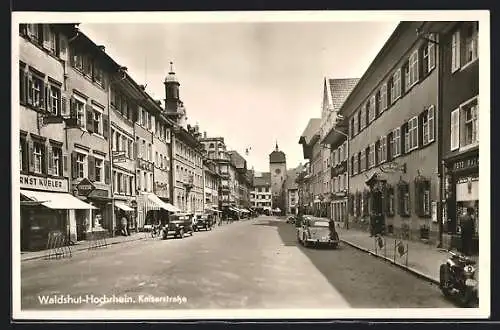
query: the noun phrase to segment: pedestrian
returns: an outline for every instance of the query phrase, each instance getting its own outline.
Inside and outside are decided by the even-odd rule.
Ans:
[[[127,236],[129,235],[127,226],[128,224],[127,217],[126,219],[125,215],[122,215],[121,220],[122,231],[122,235]]]
[[[464,211],[462,216],[460,220],[461,232],[462,249],[462,253],[468,255],[472,255],[472,243],[475,230],[474,217],[473,219],[474,213],[474,209],[468,206]]]

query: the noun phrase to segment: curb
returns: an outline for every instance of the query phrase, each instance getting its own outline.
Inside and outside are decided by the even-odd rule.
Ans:
[[[145,239],[145,237],[140,237],[138,238],[131,239],[129,240],[119,241],[108,243],[105,245],[106,247],[112,245],[120,244],[130,242],[137,241]],[[47,256],[44,253],[43,255],[21,258],[21,263],[26,261],[30,261],[34,260],[43,259]],[[89,251],[88,247],[89,246],[85,247],[82,246],[81,248],[75,249],[71,251],[73,253],[85,251]]]
[[[395,262],[391,259],[384,256],[378,255],[368,249],[362,247],[355,244],[344,239],[340,239],[340,241],[359,250],[367,253],[373,256],[383,260],[392,264],[402,269],[411,273],[415,276],[430,282],[434,284],[439,285],[439,280],[432,277],[419,271],[414,268],[403,265]]]

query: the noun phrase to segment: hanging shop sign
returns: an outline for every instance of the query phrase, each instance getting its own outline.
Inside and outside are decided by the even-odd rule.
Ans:
[[[78,193],[78,195],[87,197],[95,188],[95,187],[87,178],[83,178],[76,186],[76,189]]]
[[[28,175],[20,174],[20,189],[29,189],[50,191],[59,192],[68,192],[68,182],[66,178],[49,178],[36,176],[32,175]]]

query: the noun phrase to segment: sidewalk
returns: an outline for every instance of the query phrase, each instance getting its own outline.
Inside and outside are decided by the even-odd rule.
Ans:
[[[338,228],[338,230],[341,241],[360,250],[367,252],[375,256],[385,260],[418,276],[435,283],[439,284],[439,266],[447,259],[448,255],[447,251],[416,241],[403,241],[404,246],[408,253],[402,256],[394,248],[398,241],[395,237],[385,236],[385,249],[377,247],[374,237],[370,237],[368,232],[355,229],[348,229]]]
[[[129,236],[118,236],[107,238],[106,242],[108,246],[110,245],[140,240],[147,238],[147,233],[143,232],[139,232],[137,233],[133,233]],[[21,252],[21,262],[30,260],[41,259],[45,258],[48,253],[48,250],[42,250],[40,251],[33,251]],[[71,252],[74,253],[80,251],[88,250],[90,245],[89,241],[84,240],[76,243],[75,245],[71,246]]]

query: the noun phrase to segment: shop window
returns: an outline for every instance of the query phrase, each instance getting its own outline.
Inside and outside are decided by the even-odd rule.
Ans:
[[[403,217],[409,217],[410,215],[410,200],[409,189],[409,185],[407,182],[401,181],[398,184],[398,204],[399,215]]]
[[[393,75],[391,80],[390,83],[391,83],[390,88],[391,103],[394,103],[401,95],[401,69],[398,69]]]
[[[466,27],[465,40],[465,65],[474,61],[478,58],[478,22],[469,22]]]

